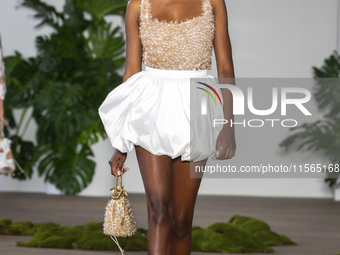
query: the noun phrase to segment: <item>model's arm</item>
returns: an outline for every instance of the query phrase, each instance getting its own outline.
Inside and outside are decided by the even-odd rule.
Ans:
[[[140,6],[141,0],[130,0],[127,5],[125,22],[126,40],[126,56],[125,69],[123,77],[123,82],[125,82],[129,77],[138,72],[142,70],[142,48],[141,43],[139,37],[139,27],[138,23],[140,10]]]
[[[224,0],[211,0],[214,9],[216,33],[213,44],[216,58],[218,78],[221,84],[230,84],[235,85],[235,79],[233,62],[232,57],[232,50],[228,28],[228,19],[226,6]],[[229,122],[225,124],[217,139],[216,148],[218,155],[215,159],[229,159],[235,155],[236,147],[234,128],[234,126],[230,127],[229,123],[234,120],[233,111],[233,99],[230,90],[226,89],[221,89],[224,104],[223,105],[224,118]]]
[[[141,0],[130,0],[127,5],[125,22],[126,40],[126,56],[125,69],[123,77],[123,83],[130,77],[141,70],[141,63],[142,65],[141,55],[142,51],[139,36],[139,28],[138,21],[140,11],[139,11]],[[124,163],[127,157],[127,154],[115,149],[113,155],[108,163],[111,167],[111,174],[116,176],[125,173],[129,168],[125,167]]]

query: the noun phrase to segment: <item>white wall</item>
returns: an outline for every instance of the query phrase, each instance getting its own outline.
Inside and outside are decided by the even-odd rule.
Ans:
[[[261,77],[312,78],[312,66],[321,66],[325,57],[329,56],[338,47],[338,0],[274,0],[226,0],[236,77],[253,78]],[[332,193],[320,179],[203,179],[199,194],[243,195],[260,196],[317,197],[330,197]],[[0,27],[5,55],[11,55],[16,50],[27,56],[34,56],[36,52],[34,45],[35,36],[51,32],[46,28],[38,30],[34,29],[36,22],[29,17],[33,13],[23,8],[16,11],[15,6],[16,1],[0,1]],[[109,173],[109,167],[107,163],[113,151],[107,140],[94,145],[97,167],[93,182],[79,195],[92,196],[107,196],[114,180]],[[45,186],[42,179],[35,175],[32,180],[23,182],[0,176],[0,191],[45,192]],[[129,192],[145,192],[134,151],[128,155],[126,165],[130,166],[130,170],[124,175],[124,185]],[[273,155],[267,155],[273,157],[278,161],[287,160],[287,156],[273,151]],[[61,8],[64,1],[58,0],[48,0],[47,2]],[[295,159],[300,157],[302,164],[309,156],[294,153]],[[28,137],[33,137],[35,128],[33,124],[29,129]],[[216,63],[214,62],[211,74],[216,75]],[[284,134],[281,140],[288,135]],[[122,23],[118,18],[117,23]]]

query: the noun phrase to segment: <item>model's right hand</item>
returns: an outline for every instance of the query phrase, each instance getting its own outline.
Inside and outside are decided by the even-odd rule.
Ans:
[[[111,174],[116,176],[121,175],[126,172],[129,168],[124,166],[124,163],[126,159],[127,155],[127,153],[123,153],[120,151],[116,149],[115,149],[114,153],[109,162],[109,164],[111,167]]]

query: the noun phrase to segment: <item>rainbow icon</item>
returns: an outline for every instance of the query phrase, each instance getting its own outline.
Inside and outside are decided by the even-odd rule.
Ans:
[[[196,82],[203,85],[207,87],[212,91],[214,92],[214,93],[218,98],[220,102],[220,103],[222,107],[222,102],[220,97],[215,89],[211,86],[205,83],[201,82]],[[215,104],[216,105],[217,105],[216,101],[214,97],[211,92],[206,89],[199,87],[197,87],[197,88],[202,90],[209,94],[211,98],[212,98]]]

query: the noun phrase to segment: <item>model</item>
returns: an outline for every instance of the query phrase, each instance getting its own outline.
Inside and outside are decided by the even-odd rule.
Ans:
[[[212,78],[206,72],[211,69],[213,47],[216,55],[218,78],[234,78],[231,46],[228,30],[227,12],[224,0],[130,0],[127,5],[125,25],[126,35],[126,59],[123,83],[111,91],[98,110],[110,141],[115,151],[109,163],[111,167],[111,175],[121,175],[129,169],[124,165],[128,152],[135,148],[147,198],[148,218],[148,227],[147,242],[149,255],[186,255],[191,253],[191,234],[195,203],[202,178],[190,178],[190,167],[205,166],[208,158],[223,160],[232,158],[235,154],[236,147],[233,127],[226,125],[213,129],[203,135],[190,125],[190,78]],[[211,117],[232,120],[232,96],[228,89],[222,89],[224,107],[216,108]],[[193,140],[206,146],[190,146],[191,134]],[[215,139],[215,145],[208,142]],[[142,71],[142,61],[146,67]]]

